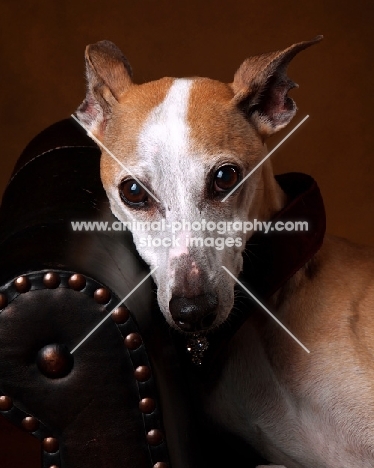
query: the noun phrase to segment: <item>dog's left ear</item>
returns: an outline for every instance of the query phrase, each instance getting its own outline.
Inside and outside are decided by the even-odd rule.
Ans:
[[[286,76],[287,67],[295,55],[301,51],[322,40],[323,36],[318,36],[312,40],[295,44],[284,50],[252,57],[245,60],[237,71],[231,86],[235,93],[234,102],[254,124],[260,134],[264,139],[287,125],[296,113],[296,104],[287,94],[289,90],[298,86]]]

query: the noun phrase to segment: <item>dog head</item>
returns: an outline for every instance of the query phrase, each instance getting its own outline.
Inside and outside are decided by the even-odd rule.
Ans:
[[[249,58],[237,70],[232,83],[227,84],[206,78],[165,78],[140,85],[133,83],[130,65],[119,49],[108,40],[86,47],[87,96],[77,111],[78,120],[104,145],[101,161],[101,179],[108,196],[113,215],[130,226],[138,252],[152,268],[158,267],[154,274],[159,305],[167,321],[180,329],[193,332],[210,329],[225,321],[233,307],[235,282],[222,267],[223,265],[237,277],[242,267],[242,252],[251,233],[239,228],[243,221],[266,218],[282,207],[282,193],[274,180],[268,163],[263,164],[245,183],[240,183],[266,155],[265,143],[268,137],[288,124],[296,112],[295,102],[286,94],[296,85],[286,76],[287,65],[296,54],[322,39],[318,37],[311,41],[296,44],[284,50]]]

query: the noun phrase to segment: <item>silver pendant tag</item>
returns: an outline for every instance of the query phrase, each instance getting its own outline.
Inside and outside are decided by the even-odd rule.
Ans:
[[[208,348],[209,344],[208,339],[203,335],[199,335],[198,333],[194,333],[191,338],[187,342],[187,350],[191,355],[191,359],[193,364],[201,366],[204,353]]]

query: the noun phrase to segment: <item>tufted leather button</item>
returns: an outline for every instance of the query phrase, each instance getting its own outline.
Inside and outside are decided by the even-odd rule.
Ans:
[[[70,288],[74,290],[79,291],[83,289],[86,285],[86,280],[84,276],[80,274],[74,274],[69,278],[68,283]]]
[[[124,341],[127,348],[131,350],[135,350],[135,349],[139,348],[142,343],[142,340],[141,336],[137,333],[130,333],[130,334],[126,336]]]
[[[151,413],[155,410],[156,404],[154,399],[150,398],[143,398],[139,403],[139,407],[140,411],[146,414],[150,414]]]
[[[55,465],[53,465],[48,468],[59,468],[59,466]]]
[[[52,437],[47,437],[42,441],[43,450],[48,453],[53,453],[57,452],[59,448],[59,444],[57,439]]]
[[[151,371],[149,367],[147,366],[139,366],[135,369],[134,374],[134,376],[137,381],[143,382],[147,381],[150,377],[151,375]]]
[[[149,445],[158,445],[162,443],[164,438],[163,433],[158,429],[151,429],[147,434],[147,441]]]
[[[169,465],[167,463],[163,462],[158,462],[154,464],[153,468],[168,468]]]
[[[8,303],[8,301],[6,295],[2,293],[0,293],[0,309],[2,309],[6,307]]]
[[[112,312],[112,319],[118,324],[122,324],[126,322],[128,320],[129,316],[129,312],[127,308],[123,305],[118,307]]]
[[[39,427],[39,421],[35,418],[31,416],[28,416],[23,419],[21,424],[24,429],[29,432],[35,432]]]
[[[110,291],[106,288],[98,288],[94,293],[94,298],[97,303],[101,304],[105,304],[109,302],[111,295]]]
[[[54,272],[48,272],[50,273],[46,273],[43,278],[43,283],[46,287],[50,289],[54,289],[58,287],[60,283],[60,278],[58,274]]]
[[[21,276],[14,280],[14,285],[17,291],[17,292],[22,293],[28,292],[29,291],[31,286],[30,282],[28,278],[24,276]]]
[[[6,396],[2,395],[4,396],[0,396],[0,411],[8,411],[12,408],[13,404],[12,400],[10,397]]]
[[[38,352],[37,359],[37,365],[41,373],[50,378],[60,378],[65,376],[71,371],[74,362],[73,357],[69,351],[66,345],[56,344],[51,344],[44,347]]]

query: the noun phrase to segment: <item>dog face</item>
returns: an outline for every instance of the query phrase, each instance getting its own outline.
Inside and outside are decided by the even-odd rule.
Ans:
[[[265,207],[266,184],[274,185],[266,176],[269,172],[268,163],[256,170],[244,184],[239,183],[266,155],[265,142],[268,136],[287,125],[297,110],[294,102],[286,94],[294,85],[285,74],[287,65],[296,53],[319,40],[296,44],[283,51],[247,59],[236,72],[233,83],[226,84],[206,78],[173,79],[167,78],[140,85],[132,84],[130,67],[126,59],[115,45],[105,40],[86,48],[88,89],[86,99],[77,111],[78,118],[104,145],[101,162],[101,178],[109,199],[112,212],[121,221],[130,225],[136,247],[143,259],[153,268],[159,306],[169,324],[187,332],[207,330],[225,321],[233,307],[235,282],[222,267],[223,265],[237,277],[242,267],[242,252],[251,233],[234,228],[244,221],[262,218],[281,206]]]
[[[130,89],[125,95],[110,124],[122,129],[121,134],[112,141],[103,140],[116,155],[132,154],[123,161],[131,175],[107,155],[103,155],[101,177],[109,198],[113,213],[122,221],[163,222],[169,229],[157,232],[132,229],[135,244],[140,254],[152,268],[157,267],[154,277],[157,287],[159,305],[168,321],[186,330],[209,327],[223,321],[232,307],[234,282],[221,267],[222,264],[235,274],[239,274],[242,264],[242,253],[246,239],[242,233],[230,231],[222,232],[191,229],[204,219],[211,226],[222,221],[233,222],[257,216],[254,200],[260,173],[256,174],[252,184],[244,184],[225,202],[220,201],[228,190],[233,188],[236,182],[253,167],[263,154],[263,144],[257,133],[232,102],[233,92],[229,86],[206,79],[165,79]],[[149,235],[164,242],[159,247],[143,240]],[[157,103],[144,113],[150,94]],[[149,194],[137,181],[149,189]],[[208,238],[214,241],[207,247]],[[167,247],[169,238],[174,244]],[[183,226],[176,231],[179,222]]]

